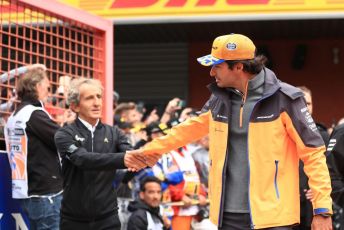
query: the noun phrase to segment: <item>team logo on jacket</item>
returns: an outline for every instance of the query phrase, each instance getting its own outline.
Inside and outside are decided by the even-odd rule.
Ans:
[[[108,143],[109,141],[107,140],[109,139],[105,137],[104,139],[104,143]]]
[[[309,128],[314,132],[318,131],[317,130],[316,124],[315,123],[312,117],[307,108],[308,107],[305,107],[301,109],[301,114],[302,112],[304,116]]]
[[[274,114],[269,114],[271,115],[258,116],[257,119],[270,119],[274,117]]]
[[[75,140],[78,141],[82,142],[86,139],[81,137],[80,137],[77,135],[75,135]]]

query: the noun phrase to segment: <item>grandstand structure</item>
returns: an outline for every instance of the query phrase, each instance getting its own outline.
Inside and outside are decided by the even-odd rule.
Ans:
[[[23,66],[39,63],[46,65],[51,85],[51,102],[47,106],[53,117],[64,112],[65,105],[57,102],[63,99],[63,95],[58,90],[61,85],[61,76],[68,76],[72,78],[84,76],[99,79],[102,83],[105,90],[103,119],[107,123],[112,124],[113,64],[113,26],[112,22],[71,7],[53,0],[49,1],[41,0],[0,0],[0,92],[0,141],[3,141],[2,131],[4,124],[18,102],[15,96],[15,86],[23,71]]]

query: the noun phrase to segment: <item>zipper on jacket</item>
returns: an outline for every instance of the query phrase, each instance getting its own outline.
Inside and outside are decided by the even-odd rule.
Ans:
[[[227,155],[229,154],[226,149],[226,154],[225,161],[222,173],[222,188],[220,200],[220,205],[219,216],[218,225],[221,226],[222,226],[223,214],[224,198],[223,196],[225,188],[226,180],[227,163],[227,159],[228,159]],[[228,141],[229,137],[228,135],[227,141],[227,145],[228,145]],[[229,127],[228,128],[229,130]]]
[[[220,207],[218,219],[218,225],[221,226],[222,226],[224,203],[224,198],[223,194],[225,193],[226,177],[227,166],[228,156],[228,146],[226,149],[226,154],[223,168],[222,173],[222,188],[220,198]],[[226,144],[227,147],[229,143],[229,136],[230,132],[230,128],[228,124],[227,146]]]
[[[275,170],[274,185],[277,198],[279,199],[280,197],[278,186],[277,180],[278,172],[278,165],[279,161],[277,160],[275,160],[275,165],[276,169]]]
[[[94,140],[94,133],[91,132],[91,140],[92,138],[91,145],[91,149],[93,153],[94,151],[94,142],[93,144]]]
[[[250,216],[251,222],[251,229],[254,229],[254,225],[255,226],[253,222],[251,207],[250,200],[250,168],[249,151],[249,146],[248,142],[249,138],[249,126],[248,124],[247,135],[247,148],[248,166],[249,175],[248,182],[248,203]],[[251,117],[255,108],[255,106],[261,102],[263,100],[275,94],[277,90],[276,91],[261,98],[257,101],[253,107],[251,114],[249,116],[249,122],[250,124]]]
[[[242,100],[240,108],[240,114],[239,116],[240,118],[239,123],[241,129],[243,125],[243,108],[246,101],[247,94],[248,90],[247,91],[248,87],[248,82],[247,80],[245,88],[245,92],[240,94],[242,94]]]
[[[246,101],[247,90],[248,84],[248,80],[245,87],[245,93],[243,93],[236,89],[236,91],[240,93],[242,97],[242,100],[240,108],[240,119],[239,123],[241,129],[242,128],[243,112],[243,108]],[[222,186],[220,201],[219,219],[218,222],[219,226],[222,226],[223,213],[224,199],[223,197],[225,186]],[[226,181],[227,159],[228,159],[227,156],[229,153],[227,152],[228,148],[227,146],[225,161],[222,173],[222,184],[225,185]],[[227,145],[228,147],[229,139],[230,128],[228,124],[228,132],[227,141]],[[252,223],[252,219],[251,217],[251,221]],[[251,226],[253,226],[252,224]]]
[[[247,160],[248,164],[248,201],[249,215],[250,213],[251,226],[250,224],[251,229],[254,229],[254,225],[252,215],[250,199],[250,169],[249,152],[249,147],[248,140],[249,134],[248,136],[249,132],[249,130],[248,128],[247,135],[247,154],[248,162]],[[250,116],[250,118],[252,114],[251,112]]]
[[[239,127],[242,128],[243,124],[243,109],[245,101],[244,100],[244,95],[243,97],[240,108],[240,113],[239,117],[240,117],[239,123]]]
[[[223,211],[224,201],[224,196],[223,198],[225,183],[226,173],[225,173],[227,169],[226,167],[227,163],[227,152],[228,148],[226,148],[225,159],[224,164],[222,170],[222,187],[220,197],[220,206],[218,212],[218,218],[217,223],[219,227],[222,226]],[[227,145],[225,146],[228,146],[229,134],[229,126],[227,122],[228,129],[227,127],[228,132],[227,139]],[[212,161],[215,159],[211,159],[210,163],[210,167],[213,167]],[[212,196],[214,196],[214,192],[212,190]],[[227,103],[227,107],[229,107],[228,105]],[[210,186],[209,189],[211,189]],[[213,190],[216,191],[216,189]]]
[[[92,133],[91,131],[91,151],[94,152],[94,135],[95,129]],[[92,218],[91,216],[92,221],[95,221],[97,210],[95,208],[93,209],[92,210]],[[94,198],[95,197],[96,193],[95,195],[95,186],[91,186],[93,187],[92,192],[91,198],[92,197]],[[93,200],[91,208],[92,206],[95,207],[96,207],[95,203],[94,202],[95,199],[94,199]],[[93,184],[95,180],[91,183]]]

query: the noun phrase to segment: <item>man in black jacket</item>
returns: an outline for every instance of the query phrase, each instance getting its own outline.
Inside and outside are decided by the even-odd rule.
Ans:
[[[344,211],[344,123],[336,126],[333,131],[331,135],[326,154],[327,154],[327,161],[331,178],[332,186],[333,190],[331,195],[334,201],[339,207],[337,207],[337,213],[334,217],[334,222],[337,229],[344,229],[344,214],[340,214],[340,208]]]
[[[158,178],[151,176],[144,178],[140,185],[140,191],[139,195],[141,200],[131,202],[128,207],[128,211],[133,212],[129,219],[128,226],[127,230],[161,230],[166,229],[164,226],[164,221],[160,209],[160,204],[162,196],[161,182]],[[167,218],[165,218],[166,226],[169,227],[170,221],[168,224]]]
[[[49,90],[49,81],[46,74],[44,65],[35,65],[34,68],[30,68],[19,80],[16,91],[21,102],[8,120],[5,129],[6,143],[12,174],[12,197],[19,200],[23,210],[27,215],[30,222],[30,230],[38,229],[57,230],[59,229],[62,186],[61,167],[58,154],[54,142],[54,136],[59,127],[51,118],[43,106],[42,101],[47,98]]]
[[[102,98],[103,92],[102,87],[99,81],[92,79],[79,78],[72,81],[67,100],[71,108],[78,116],[74,122],[64,127],[57,132],[55,136],[55,142],[62,159],[62,171],[64,178],[64,191],[61,212],[61,230],[74,230],[78,229],[87,230],[101,230],[106,229],[119,230],[121,225],[118,217],[117,208],[117,196],[112,184],[115,178],[116,169],[122,169],[127,167],[131,170],[138,170],[146,165],[142,162],[138,161],[139,157],[134,158],[132,154],[125,154],[131,147],[127,139],[124,135],[118,128],[103,124],[100,120],[102,112]]]

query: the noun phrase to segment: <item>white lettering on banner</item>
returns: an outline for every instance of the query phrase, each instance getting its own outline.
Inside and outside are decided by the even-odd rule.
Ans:
[[[27,227],[25,222],[21,214],[19,213],[13,213],[11,214],[15,220],[16,224],[16,230],[28,230],[28,227]]]
[[[16,229],[17,230],[28,230],[28,228],[25,222],[20,213],[13,213],[11,214],[15,221]],[[3,215],[3,213],[0,213],[0,220],[2,219]],[[0,228],[1,230],[1,226],[0,224]]]
[[[22,149],[20,144],[12,144],[11,143],[10,148],[11,153],[12,151],[15,152],[21,152]]]

